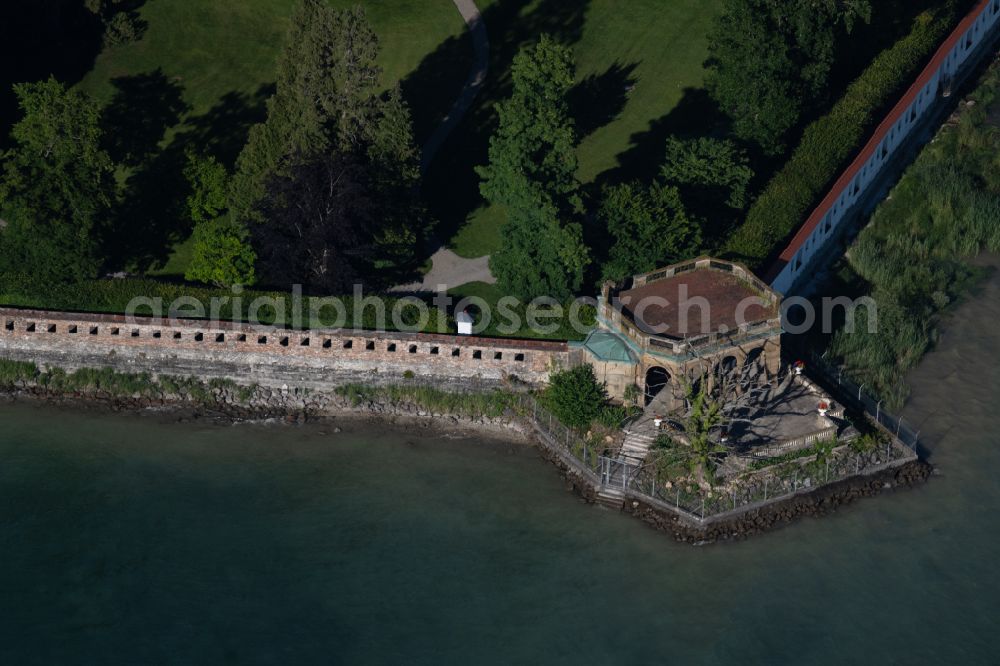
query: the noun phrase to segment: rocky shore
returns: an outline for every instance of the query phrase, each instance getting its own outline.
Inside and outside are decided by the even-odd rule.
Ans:
[[[521,420],[512,416],[490,416],[435,412],[413,402],[396,402],[375,399],[357,402],[346,396],[335,393],[298,389],[227,386],[204,389],[207,393],[186,391],[179,394],[121,395],[101,390],[61,391],[42,386],[23,383],[19,386],[0,389],[0,399],[8,401],[28,401],[36,403],[119,413],[148,413],[166,416],[179,423],[200,420],[236,423],[243,422],[263,422],[297,424],[320,421],[335,425],[338,421],[353,425],[364,422],[436,429],[456,434],[482,434],[523,444],[532,442],[531,433]]]
[[[723,541],[741,540],[782,527],[802,518],[816,518],[825,516],[860,499],[917,486],[926,482],[934,472],[932,466],[922,461],[914,461],[870,475],[855,477],[817,487],[811,491],[778,501],[733,517],[724,517],[701,526],[697,526],[673,514],[641,501],[628,500],[622,510],[682,542],[700,545]]]
[[[567,454],[545,443],[526,420],[511,411],[498,416],[460,414],[437,411],[411,401],[375,397],[358,400],[356,396],[294,388],[247,387],[230,383],[211,385],[192,384],[166,392],[160,385],[127,395],[95,388],[67,391],[26,381],[0,389],[0,398],[105,411],[164,415],[176,421],[211,420],[223,422],[272,422],[298,424],[315,421],[329,423],[336,433],[340,426],[356,426],[360,422],[435,429],[461,435],[483,435],[512,442],[534,445],[540,456],[559,470],[569,490],[590,503],[597,503],[599,490],[593,479],[565,458]],[[653,504],[629,496],[620,510],[685,543],[698,544],[740,540],[784,526],[799,519],[824,516],[863,498],[924,483],[932,473],[931,465],[917,461],[871,475],[848,478],[730,517],[721,517],[699,525]]]

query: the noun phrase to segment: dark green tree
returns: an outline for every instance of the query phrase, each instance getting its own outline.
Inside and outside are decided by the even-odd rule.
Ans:
[[[202,157],[190,151],[187,156],[188,161],[184,174],[192,189],[187,199],[189,216],[194,225],[193,238],[193,257],[185,273],[185,279],[227,287],[235,284],[250,285],[255,282],[255,267],[256,257],[246,228],[227,214],[227,192],[229,176],[224,166],[212,157]]]
[[[364,273],[374,254],[375,234],[379,228],[382,206],[367,165],[349,154],[334,153],[305,161],[298,160],[288,173],[273,176],[267,185],[268,191],[262,202],[262,215],[271,223],[254,227],[256,245],[262,249],[260,263],[266,274],[283,283],[301,284],[309,290],[336,293],[349,292],[354,282]]]
[[[673,138],[667,140],[665,161],[661,171],[662,178],[667,184],[677,187],[688,215],[702,230],[702,243],[713,246],[721,243],[739,221],[748,203],[748,189],[754,174],[746,155],[733,141],[706,137],[684,140]]]
[[[20,84],[13,87],[24,117],[12,128],[13,147],[3,154],[3,179],[0,183],[0,203],[7,225],[0,236],[0,269],[29,276],[32,286],[41,287],[95,277],[102,262],[98,239],[116,195],[112,161],[101,147],[100,113],[96,104],[84,93],[68,89],[53,78],[43,82]]]
[[[687,140],[672,137],[667,141],[665,161],[660,174],[666,182],[677,187],[687,207],[693,209],[709,209],[721,204],[733,209],[742,210],[747,204],[747,189],[754,174],[746,154],[731,141],[706,137]]]
[[[568,297],[580,288],[589,259],[589,253],[583,241],[580,220],[582,205],[575,175],[577,164],[575,153],[576,135],[566,99],[575,79],[571,49],[544,35],[537,45],[524,50],[515,57],[512,70],[513,84],[512,96],[498,105],[499,128],[490,141],[488,165],[479,168],[482,194],[490,203],[502,207],[507,215],[502,246],[489,260],[501,290],[525,299],[541,296]]]
[[[710,51],[708,89],[723,110],[732,118],[734,131],[740,138],[757,143],[767,154],[778,154],[783,150],[785,137],[807,107],[822,100],[834,59],[837,40],[859,20],[870,21],[871,7],[869,0],[728,0],[709,37]]]
[[[225,167],[212,156],[204,157],[190,150],[186,155],[187,159],[184,175],[192,190],[187,198],[187,204],[190,218],[195,224],[220,217],[227,211],[227,191],[229,176]]]
[[[604,386],[598,382],[593,367],[589,364],[582,364],[571,369],[558,372],[553,374],[544,395],[545,402],[553,412],[565,425],[576,428],[586,428],[599,416],[607,400],[607,395]]]
[[[309,163],[322,155],[336,155],[367,170],[375,196],[385,199],[384,219],[373,219],[373,233],[383,251],[384,264],[399,266],[413,262],[426,229],[425,216],[416,194],[419,172],[419,155],[413,139],[411,117],[397,89],[380,95],[380,71],[375,62],[379,51],[377,38],[360,7],[337,11],[322,0],[301,0],[294,13],[287,45],[280,59],[275,93],[268,102],[267,120],[251,129],[247,145],[239,157],[230,190],[230,208],[237,221],[250,224],[273,224],[260,215],[270,207],[280,206],[280,202],[266,203],[267,185],[293,172],[297,160]],[[252,229],[255,239],[261,235]]]
[[[649,271],[698,253],[701,237],[699,226],[688,218],[678,192],[674,187],[657,184],[645,187],[636,182],[605,188],[597,217],[599,224],[608,230],[612,240],[608,259],[603,268],[604,278],[617,280],[627,276]]]

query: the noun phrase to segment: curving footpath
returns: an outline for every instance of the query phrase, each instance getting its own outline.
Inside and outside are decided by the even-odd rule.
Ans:
[[[421,172],[425,173],[446,140],[466,115],[483,86],[489,69],[489,42],[487,30],[481,14],[473,0],[454,0],[455,5],[464,19],[473,38],[475,62],[460,95],[446,116],[422,148]],[[422,281],[393,287],[393,292],[435,292],[442,286],[449,288],[472,282],[496,283],[488,266],[489,256],[470,259],[461,257],[442,245],[431,257],[432,268],[424,277]]]
[[[449,112],[422,148],[421,171],[425,172],[448,137],[466,115],[483,86],[489,69],[489,40],[487,30],[481,14],[473,0],[454,0],[454,4],[462,16],[473,38],[475,62],[461,93]]]

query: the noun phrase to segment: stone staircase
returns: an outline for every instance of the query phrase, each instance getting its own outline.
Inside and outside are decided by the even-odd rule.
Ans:
[[[665,415],[667,412],[665,391],[659,394],[645,409],[642,415],[626,429],[624,442],[621,455],[628,463],[635,465],[642,464],[659,433],[655,425],[654,420],[657,415]]]

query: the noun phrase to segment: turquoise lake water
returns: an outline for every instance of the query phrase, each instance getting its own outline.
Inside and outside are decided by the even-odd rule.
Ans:
[[[920,426],[941,474],[923,488],[864,501],[823,520],[808,520],[746,542],[697,548],[679,544],[628,517],[585,504],[565,490],[559,475],[530,448],[402,430],[328,432],[321,426],[233,426],[169,423],[157,417],[97,415],[23,405],[0,405],[0,664],[386,664],[691,664],[999,664],[1000,554],[997,513],[1000,505],[1000,371],[1000,333],[989,330],[998,317],[976,317],[964,308],[952,323],[940,351],[931,355],[913,377],[915,396],[907,412]],[[1000,286],[987,285],[992,307],[1000,305]]]

